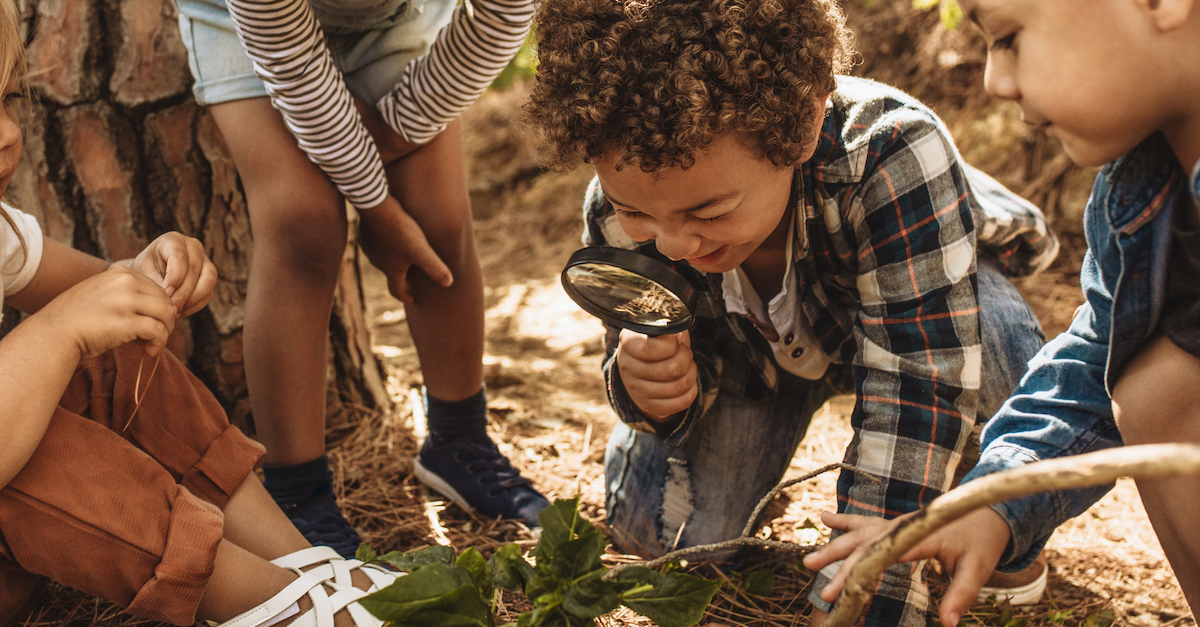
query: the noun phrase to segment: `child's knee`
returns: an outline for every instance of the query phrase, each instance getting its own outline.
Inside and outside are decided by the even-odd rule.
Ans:
[[[1148,342],[1125,366],[1113,390],[1112,406],[1115,420],[1126,444],[1136,444],[1189,441],[1200,441],[1200,359],[1179,348],[1163,335]]]
[[[297,270],[335,275],[342,259],[347,240],[347,219],[341,201],[330,203],[292,192],[277,194],[264,203],[264,207],[254,213],[256,219],[252,221],[255,255],[263,255],[275,262]]]

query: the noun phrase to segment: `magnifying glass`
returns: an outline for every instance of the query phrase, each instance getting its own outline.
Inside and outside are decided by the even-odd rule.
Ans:
[[[678,333],[689,328],[698,314],[699,294],[689,281],[669,265],[639,252],[614,247],[586,247],[573,253],[561,274],[562,285],[568,296],[584,310],[609,324],[649,335],[660,335]]]

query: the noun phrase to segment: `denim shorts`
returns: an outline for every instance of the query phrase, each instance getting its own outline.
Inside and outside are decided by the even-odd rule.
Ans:
[[[408,62],[426,53],[434,42],[438,32],[451,19],[458,0],[332,0],[308,0],[324,32],[326,43],[352,95],[373,105],[394,88]],[[268,96],[264,84],[254,73],[253,64],[238,39],[233,22],[224,0],[175,0],[178,9],[181,34],[188,52],[189,66],[194,80],[193,93],[198,104],[209,105],[241,99]]]

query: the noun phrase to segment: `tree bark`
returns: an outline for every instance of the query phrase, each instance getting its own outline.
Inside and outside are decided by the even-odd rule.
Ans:
[[[233,423],[252,430],[242,356],[243,305],[253,244],[246,206],[234,164],[213,120],[191,97],[191,78],[172,0],[21,0],[21,7],[33,98],[22,118],[26,149],[5,200],[39,219],[46,236],[109,260],[134,257],[153,237],[175,229],[202,240],[221,277],[209,307],[180,325],[169,344],[225,406]],[[389,404],[380,364],[372,352],[365,319],[357,245],[348,245],[330,327],[328,416],[332,418],[352,407],[383,408]]]

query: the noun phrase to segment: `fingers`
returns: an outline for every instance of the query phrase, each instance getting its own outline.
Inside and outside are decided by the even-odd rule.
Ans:
[[[134,261],[133,268],[145,275],[161,287],[177,309],[180,317],[188,316],[204,307],[211,298],[217,277],[216,268],[209,259],[199,240],[171,231],[155,239]]]
[[[434,282],[443,287],[449,287],[453,282],[453,275],[447,264],[445,264],[423,236],[420,241],[423,245],[412,252],[414,265],[424,271]]]
[[[617,363],[626,392],[642,412],[652,418],[664,419],[689,408],[699,393],[698,373],[690,347],[690,336],[685,333],[652,337],[626,330],[621,334],[617,357]]]
[[[997,562],[977,552],[969,552],[964,554],[952,570],[953,575],[950,585],[939,606],[939,616],[944,626],[951,627],[958,625],[959,619],[973,605],[980,590],[994,571]]]

